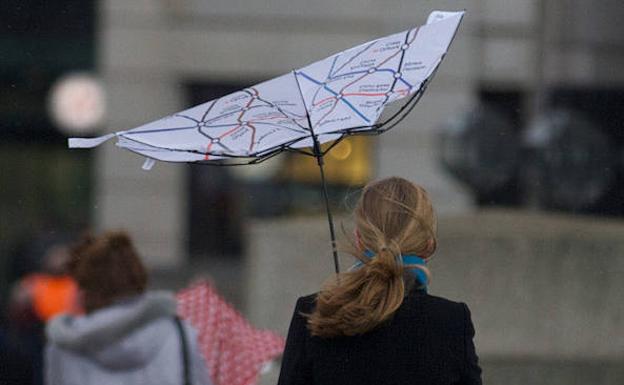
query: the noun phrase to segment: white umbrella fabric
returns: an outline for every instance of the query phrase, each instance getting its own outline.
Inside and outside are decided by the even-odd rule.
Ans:
[[[126,131],[120,131],[96,138],[69,138],[69,148],[92,148],[116,136],[118,146],[147,157],[144,168],[149,169],[155,161],[184,162],[218,165],[252,164],[261,162],[284,151],[296,152],[316,157],[319,163],[329,224],[336,271],[338,264],[333,223],[329,208],[323,168],[323,156],[344,137],[356,134],[379,134],[391,128],[403,119],[419,100],[447,52],[465,12],[433,11],[424,25],[362,44],[281,76]],[[386,120],[378,121],[386,105],[401,100],[404,104]],[[334,141],[324,152],[320,144]]]

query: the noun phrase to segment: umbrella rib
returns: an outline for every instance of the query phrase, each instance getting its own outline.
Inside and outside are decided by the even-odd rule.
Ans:
[[[342,64],[339,68],[334,71],[334,75],[335,74],[340,71],[355,59],[365,52],[369,50],[369,48],[370,48],[378,42],[378,40],[375,40],[369,44],[363,49],[350,58],[349,60]],[[330,73],[329,79],[335,77],[331,74],[331,70]]]
[[[201,121],[204,122],[207,116],[219,99],[215,99],[206,110],[203,115]]]
[[[302,128],[302,130],[306,128],[303,126],[295,119],[291,116],[298,116],[298,114],[288,111],[284,110],[273,103],[261,97],[258,92],[254,89],[253,90],[257,93],[254,97],[258,100],[263,102],[267,104],[271,107],[276,109],[278,111],[284,115],[284,117],[290,120],[296,125]],[[303,106],[307,114],[307,110],[305,106],[305,102],[303,102]],[[246,92],[248,92],[247,89]]]

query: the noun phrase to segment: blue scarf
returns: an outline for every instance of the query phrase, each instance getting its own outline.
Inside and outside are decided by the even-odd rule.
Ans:
[[[403,265],[426,265],[426,261],[422,258],[418,256],[414,255],[402,255],[401,257]],[[420,285],[426,289],[428,281],[426,273],[422,270],[418,268],[409,269],[410,272],[416,279],[420,284]],[[376,254],[370,250],[365,250],[364,255],[369,258],[373,258]],[[356,269],[362,266],[363,264],[360,260],[350,269]]]

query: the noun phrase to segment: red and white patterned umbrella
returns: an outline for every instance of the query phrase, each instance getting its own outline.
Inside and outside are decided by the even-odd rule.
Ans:
[[[198,343],[201,351],[206,359],[211,378],[215,385],[251,385],[256,383],[262,366],[269,361],[282,354],[285,342],[283,337],[267,330],[259,330],[253,327],[247,320],[219,295],[213,286],[207,282],[203,281],[178,292],[177,296],[178,304],[178,313],[181,317],[191,323],[198,332]]]

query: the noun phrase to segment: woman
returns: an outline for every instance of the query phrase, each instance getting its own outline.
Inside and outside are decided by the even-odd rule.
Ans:
[[[48,323],[46,332],[48,340],[46,352],[46,381],[47,385],[126,384],[210,384],[205,363],[198,350],[195,332],[176,317],[176,301],[172,294],[165,292],[146,292],[147,274],[129,237],[124,232],[109,232],[97,237],[84,239],[73,251],[69,271],[77,283],[85,315],[79,316],[64,315],[55,318]]]
[[[351,253],[360,260],[350,271],[343,273],[326,283],[317,295],[300,298],[297,302],[287,339],[279,381],[279,385],[329,384],[376,384],[481,384],[481,372],[473,342],[474,331],[468,306],[430,295],[425,290],[430,273],[424,265],[436,250],[436,221],[431,203],[424,189],[402,178],[394,177],[371,183],[364,188],[355,210],[355,240]]]

